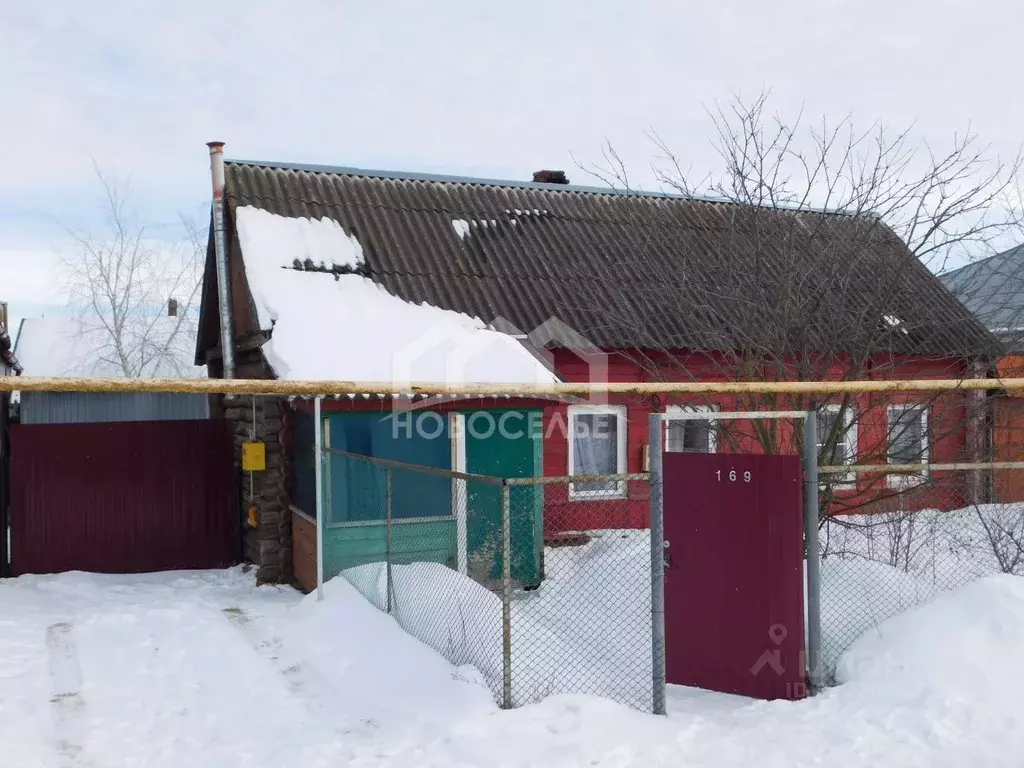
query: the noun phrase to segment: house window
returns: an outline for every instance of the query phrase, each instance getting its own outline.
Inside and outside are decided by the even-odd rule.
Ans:
[[[715,408],[707,406],[669,406],[666,410],[665,452],[689,452],[714,453],[716,449],[716,431],[714,419],[680,418],[681,414],[714,413]]]
[[[888,409],[888,464],[927,464],[929,460],[928,407],[921,405],[890,405]],[[927,474],[926,470],[919,474],[911,475],[889,475],[889,486],[901,486],[917,484]]]
[[[857,429],[853,407],[834,404],[821,407],[816,414],[818,456],[820,464],[829,466],[855,465],[858,455]],[[822,484],[832,487],[852,487],[855,483],[855,473],[830,473],[821,476]]]
[[[622,406],[570,406],[568,410],[569,420],[569,474],[574,476],[623,474],[627,472],[626,450],[627,428],[626,408]],[[622,498],[626,497],[627,483],[622,480],[602,480],[585,483],[569,483],[570,498],[592,498],[607,499]]]

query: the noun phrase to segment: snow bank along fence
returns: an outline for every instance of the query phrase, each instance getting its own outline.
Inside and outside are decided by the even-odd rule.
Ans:
[[[932,462],[900,467],[871,465],[822,468],[822,507],[832,507],[832,513],[822,516],[820,527],[822,660],[825,683],[835,683],[838,659],[860,636],[876,631],[884,620],[978,579],[1003,573],[1024,577],[1024,463],[1015,461],[983,463]],[[842,503],[826,498],[836,493],[854,493],[854,489],[872,489],[870,500],[844,508]]]
[[[325,578],[338,572],[376,606],[392,615],[402,627],[456,664],[476,666],[502,706],[518,706],[557,693],[592,693],[648,711],[654,706],[651,670],[650,536],[646,526],[649,493],[647,473],[566,477],[499,477],[435,468],[356,454],[324,446]],[[602,529],[582,531],[585,520],[593,521],[593,505],[600,505]]]

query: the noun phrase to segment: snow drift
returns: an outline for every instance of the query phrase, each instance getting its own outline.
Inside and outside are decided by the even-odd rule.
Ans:
[[[645,711],[651,706],[650,617],[648,549],[649,535],[644,531],[604,531],[584,547],[549,550],[546,556],[548,577],[537,591],[516,592],[511,612],[512,672],[512,699],[517,707],[549,696],[568,693],[602,695]],[[502,608],[499,596],[447,567],[433,562],[393,566],[392,616],[401,627],[457,666],[472,665],[480,671],[497,701],[501,698],[503,677]],[[386,611],[386,569],[381,562],[346,570],[342,575],[375,607]]]
[[[1024,558],[1020,557],[1019,543],[1024,541],[1024,504],[990,504],[949,511],[929,510],[881,515],[856,515],[830,519],[822,532],[822,624],[823,658],[826,674],[831,675],[842,652],[865,633],[876,630],[881,622],[980,578],[1008,572],[1024,576]]]
[[[1024,664],[1016,658],[1024,644],[1024,580],[1010,575],[1001,575],[983,579],[936,598],[929,604],[913,608],[893,617],[864,633],[839,660],[837,675],[839,682],[883,683],[894,678],[921,686],[929,686],[939,682],[948,690],[970,696],[974,690],[1016,687],[1018,691],[1024,690]]]

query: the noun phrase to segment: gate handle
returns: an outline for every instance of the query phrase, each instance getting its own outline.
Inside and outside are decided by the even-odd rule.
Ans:
[[[665,551],[664,556],[664,567],[668,569],[672,567],[672,563],[671,556],[668,550],[670,546],[670,541],[664,539],[663,543],[663,547]]]

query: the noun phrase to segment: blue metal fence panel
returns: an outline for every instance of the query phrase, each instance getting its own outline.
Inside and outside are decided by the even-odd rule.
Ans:
[[[20,396],[20,421],[24,424],[62,424],[140,421],[193,420],[209,418],[209,401],[206,395],[159,393],[92,393],[70,392],[22,392]]]

